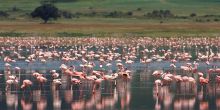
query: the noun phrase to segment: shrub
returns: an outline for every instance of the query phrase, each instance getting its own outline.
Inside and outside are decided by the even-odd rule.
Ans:
[[[126,13],[128,16],[132,16],[133,14],[134,13],[130,11]]]
[[[192,13],[191,12],[190,17],[194,17],[197,16],[196,13]]]
[[[167,18],[174,17],[174,13],[173,15],[170,10],[152,10],[154,11],[150,12],[145,15],[146,17],[157,18]]]
[[[93,16],[97,15],[97,12],[93,11],[91,12],[91,16]]]
[[[142,8],[138,8],[135,10],[139,11],[142,11]]]
[[[216,18],[213,20],[216,21],[216,22],[220,20]]]
[[[69,19],[73,18],[75,16],[70,12],[66,11],[62,11],[60,12],[63,17]]]
[[[108,17],[119,17],[123,16],[123,13],[120,11],[114,11],[109,13],[105,16]]]
[[[4,11],[0,11],[0,17],[8,17],[10,15],[8,13]]]

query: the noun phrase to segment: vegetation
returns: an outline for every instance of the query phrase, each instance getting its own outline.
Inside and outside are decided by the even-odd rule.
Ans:
[[[1,32],[0,36],[15,36],[15,32],[17,37],[18,36],[57,36],[64,37],[62,36],[75,37],[91,36],[98,37],[125,37],[134,36],[141,37],[139,36],[156,37],[167,37],[174,36],[178,37],[182,36],[201,37],[207,36],[212,37],[220,36],[220,23],[214,23],[210,22],[202,23],[178,23],[168,22],[160,24],[161,23],[150,23],[143,20],[145,19],[139,20],[129,20],[121,18],[116,22],[111,20],[117,19],[115,18],[105,18],[108,20],[104,21],[98,19],[94,20],[89,19],[89,20],[85,19],[81,21],[81,19],[77,20],[76,19],[73,23],[71,19],[70,22],[62,21],[58,20],[56,23],[50,24],[40,24],[37,22],[0,22],[0,32]],[[107,21],[111,21],[108,24]],[[132,22],[136,22],[137,23],[132,23]],[[120,21],[120,23],[117,22]]]
[[[153,10],[152,12],[148,13],[146,13],[148,14],[144,16],[155,18],[170,18],[174,17],[174,16],[173,12],[172,14],[170,10]]]
[[[192,13],[191,12],[190,17],[195,17],[196,15],[196,13]]]
[[[50,18],[57,19],[59,17],[58,8],[57,8],[54,6],[50,4],[43,4],[43,5],[36,8],[31,14],[31,15],[33,18],[38,17],[39,17],[44,20],[44,23],[48,23],[47,22]]]
[[[0,12],[0,17],[8,17],[9,15],[7,12],[1,11]]]
[[[3,37],[9,37],[13,36],[14,37],[23,37],[28,36],[28,33],[14,32],[0,32],[0,36]]]
[[[25,0],[13,1],[9,0],[5,1],[6,0],[0,0],[1,5],[0,10],[4,16],[1,16],[0,12],[0,19],[8,20],[15,20],[34,21],[31,18],[31,13],[36,7],[40,7],[43,4],[52,4],[58,8],[59,12],[62,17],[61,19],[78,19],[86,17],[91,18],[89,17],[98,18],[126,18],[145,19],[151,21],[156,19],[156,22],[160,23],[161,22],[166,23],[166,19],[171,19],[168,21],[179,22],[184,22],[188,21],[199,22],[218,22],[220,18],[220,6],[219,8],[220,3],[215,0],[199,0],[201,1],[195,0],[168,0],[170,1],[164,0],[123,0]]]
[[[58,32],[58,34],[57,32],[55,36],[62,37],[87,37],[92,36],[92,34],[80,33],[66,32]]]

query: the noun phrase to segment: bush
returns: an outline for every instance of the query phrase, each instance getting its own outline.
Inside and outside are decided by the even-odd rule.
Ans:
[[[196,13],[192,13],[191,12],[190,17],[194,17],[197,16]]]
[[[216,22],[220,20],[216,18],[213,20],[216,21]]]
[[[66,11],[62,11],[60,12],[63,17],[69,19],[73,18],[75,16],[70,12]]]
[[[84,15],[80,12],[76,12],[75,15],[79,16],[82,15]]]
[[[182,19],[188,19],[188,17],[186,16],[175,16],[175,18]]]
[[[108,17],[122,17],[123,15],[124,14],[120,11],[114,11],[109,13],[105,16]]]
[[[8,17],[10,15],[8,13],[4,11],[0,11],[0,17]]]
[[[220,15],[205,15],[202,17],[220,17]]]
[[[91,10],[94,8],[92,7],[87,8]]]
[[[142,11],[142,8],[137,8],[137,11]]]
[[[112,11],[114,12],[104,13],[100,13],[106,17],[126,17],[134,15],[133,14],[133,12],[131,11],[127,11],[129,12],[124,13],[120,11]]]
[[[94,16],[98,14],[96,13],[98,12],[92,11],[90,15],[90,16]]]
[[[169,18],[174,17],[174,13],[173,15],[170,10],[153,10],[152,12],[148,13],[145,15],[146,17],[157,18]]]
[[[126,13],[128,16],[132,16],[133,14],[134,13],[130,11]]]

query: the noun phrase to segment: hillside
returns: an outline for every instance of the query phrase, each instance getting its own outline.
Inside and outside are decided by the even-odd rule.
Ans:
[[[178,14],[179,15],[188,15],[193,12],[201,15],[210,14],[220,14],[220,1],[218,0],[78,0],[75,2],[60,2],[56,3],[56,6],[61,9],[66,10],[73,12],[86,12],[91,10],[92,9],[96,11],[112,11],[116,10],[125,11],[133,11],[138,9],[139,7],[141,10],[140,14],[141,13],[149,12],[156,9],[166,9],[170,10],[174,13]],[[36,7],[40,5],[40,0],[0,0],[0,10],[7,10],[13,7],[16,7],[24,11],[30,11],[34,9]]]

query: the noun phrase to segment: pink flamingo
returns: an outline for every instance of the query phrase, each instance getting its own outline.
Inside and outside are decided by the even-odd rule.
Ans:
[[[15,67],[15,72],[18,73],[19,77],[18,75],[18,79],[20,82],[20,69],[21,71],[20,67]]]
[[[101,82],[105,79],[102,78],[100,78],[96,80],[95,79],[92,89],[93,94],[94,94],[97,87],[100,86]]]
[[[43,84],[47,82],[47,79],[45,77],[44,78],[42,74],[36,72],[34,73],[33,74],[33,75],[36,79],[39,84],[40,84],[40,88],[42,89]]]
[[[200,78],[199,76],[199,82],[202,86],[202,92],[203,90],[203,86],[207,85],[209,83],[209,79],[207,79],[201,76]],[[207,89],[206,88],[206,90],[207,90]]]
[[[162,70],[156,70],[151,74],[155,77],[158,78],[162,76],[163,72]]]
[[[25,80],[23,80],[23,82],[21,86],[21,89],[27,90],[26,89],[31,87],[33,83],[29,80],[27,79]]]
[[[162,81],[160,79],[156,79],[158,80],[155,80],[154,84],[156,85],[156,93],[158,96],[159,92],[159,86],[163,85],[162,84]]]
[[[80,80],[76,78],[72,78],[71,81],[71,83],[77,85],[81,84],[81,81]]]
[[[6,80],[6,86],[5,90],[8,91],[9,87],[10,88],[12,84],[16,85],[17,88],[19,82],[16,77],[17,76],[10,75],[9,77],[8,75],[8,80]]]
[[[52,85],[52,89],[55,90],[58,88],[59,88],[60,85],[62,85],[61,79],[53,79]],[[54,88],[53,89],[53,87],[54,87]]]

